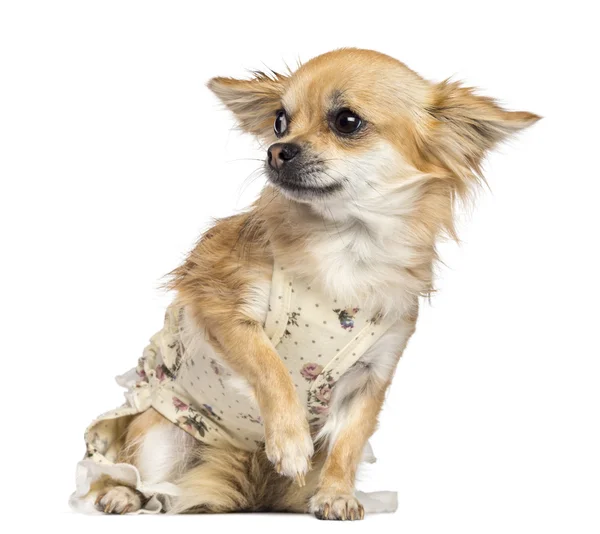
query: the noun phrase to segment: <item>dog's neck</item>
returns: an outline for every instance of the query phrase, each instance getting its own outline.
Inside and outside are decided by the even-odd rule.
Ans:
[[[268,240],[278,261],[284,264],[297,275],[319,284],[325,293],[346,307],[360,307],[374,312],[403,313],[416,306],[417,297],[431,290],[437,229],[427,228],[428,220],[422,220],[423,189],[419,187],[382,192],[374,191],[360,199],[321,201],[310,204],[299,203],[289,199],[268,186],[257,203],[256,213],[264,222]]]

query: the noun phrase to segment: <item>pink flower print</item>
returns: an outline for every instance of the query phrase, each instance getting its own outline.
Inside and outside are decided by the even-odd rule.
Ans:
[[[305,379],[309,381],[314,381],[317,377],[323,370],[323,366],[316,363],[306,363],[302,368],[300,372]]]
[[[157,379],[161,382],[166,378],[165,370],[163,365],[161,364],[162,365],[158,365],[155,370]]]
[[[136,373],[140,379],[136,381],[136,385],[141,385],[141,383],[150,381],[149,380],[146,372],[146,368],[147,358],[143,356],[138,359],[138,362],[136,368]]]
[[[319,387],[315,394],[316,399],[322,403],[328,405],[331,399],[333,388],[328,382]]]
[[[189,405],[188,405],[176,397],[172,397],[173,404],[177,412],[180,411],[185,411],[189,409]]]
[[[310,412],[317,415],[321,415],[328,414],[329,410],[329,406],[315,405],[310,408]]]

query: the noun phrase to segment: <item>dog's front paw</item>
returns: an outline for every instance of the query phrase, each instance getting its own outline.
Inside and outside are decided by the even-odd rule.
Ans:
[[[307,420],[302,410],[294,418],[288,413],[267,425],[265,449],[267,457],[273,464],[277,472],[285,476],[295,479],[299,486],[305,486],[305,476],[310,468],[310,459],[314,451],[314,447]]]
[[[318,519],[329,520],[360,520],[364,519],[364,508],[353,494],[338,493],[333,491],[320,490],[310,499],[309,509]]]
[[[114,486],[106,488],[98,494],[95,504],[98,510],[108,514],[124,514],[138,511],[142,506],[142,500],[140,494],[131,488],[124,486]]]

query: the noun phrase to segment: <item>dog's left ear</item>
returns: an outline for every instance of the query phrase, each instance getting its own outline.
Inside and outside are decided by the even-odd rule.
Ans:
[[[425,149],[438,165],[440,164],[462,180],[466,180],[480,174],[482,161],[488,151],[502,141],[537,122],[541,117],[532,113],[520,111],[514,112],[503,109],[493,99],[475,94],[474,89],[463,87],[458,83],[445,81],[435,86],[433,103],[428,107],[428,112],[433,119],[426,133]]]
[[[281,99],[287,77],[278,73],[267,74],[260,72],[255,72],[253,78],[244,80],[222,77],[217,77],[210,80],[207,85],[218,97],[225,106],[233,113],[243,130],[263,138],[269,138],[273,136],[273,126],[277,111],[281,108]]]

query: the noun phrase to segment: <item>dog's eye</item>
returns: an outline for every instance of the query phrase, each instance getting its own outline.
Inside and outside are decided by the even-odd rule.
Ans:
[[[348,109],[344,109],[339,112],[335,118],[334,125],[336,130],[340,133],[345,135],[354,133],[362,126],[362,121],[360,117]]]
[[[275,135],[279,138],[283,136],[287,130],[288,126],[288,122],[286,112],[280,109],[277,113],[274,124],[274,129]]]

